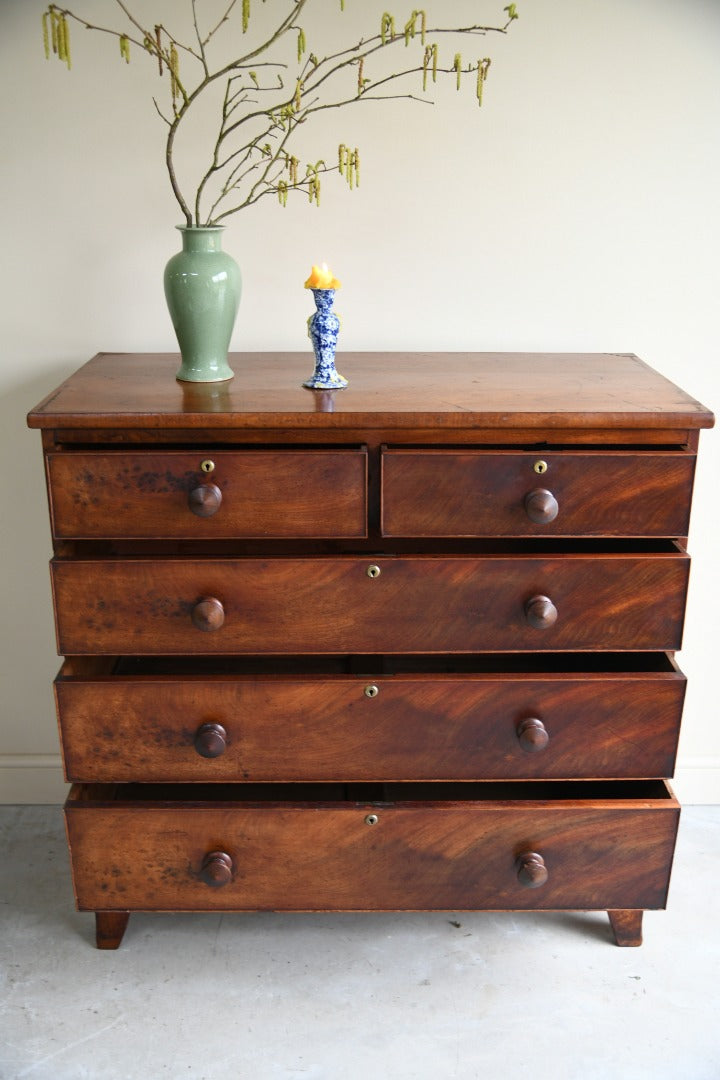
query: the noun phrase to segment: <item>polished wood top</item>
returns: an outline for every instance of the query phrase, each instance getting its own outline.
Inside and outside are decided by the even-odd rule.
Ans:
[[[337,366],[350,382],[348,389],[321,392],[304,389],[300,383],[312,372],[313,358],[309,353],[260,353],[230,354],[235,378],[227,383],[201,385],[176,382],[179,354],[98,354],[28,414],[28,425],[39,428],[134,428],[273,429],[414,428],[552,429],[703,428],[714,424],[711,412],[632,354],[472,353],[338,353]]]

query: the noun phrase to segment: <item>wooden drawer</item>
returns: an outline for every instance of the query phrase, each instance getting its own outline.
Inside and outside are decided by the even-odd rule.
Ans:
[[[637,554],[596,552],[528,555],[362,557],[206,558],[52,560],[59,651],[63,654],[226,654],[467,653],[494,651],[674,650],[680,648],[689,562],[687,554],[672,544],[658,545],[658,550]]]
[[[610,451],[499,451],[389,448],[382,454],[382,533],[389,537],[568,536],[686,537],[696,456],[682,451],[640,451],[633,453]]]
[[[66,662],[55,683],[66,776],[71,781],[326,781],[663,777],[673,773],[686,679],[666,654],[550,656],[537,662],[527,657],[470,658],[466,664],[417,659],[412,666],[376,657],[351,665],[365,674],[349,674],[347,663],[327,659],[312,666],[300,660],[202,662],[167,658],[105,662],[79,658]]]
[[[153,450],[132,453],[119,451],[49,453],[47,460],[53,532],[56,538],[148,538],[217,539],[241,537],[365,537],[367,528],[366,497],[367,455],[365,449],[234,451],[197,449],[194,453]]]
[[[338,785],[238,788],[79,785],[72,788],[65,808],[77,903],[82,910],[357,910],[612,909],[657,908],[665,904],[679,812],[675,799],[662,781],[636,783],[416,785]]]

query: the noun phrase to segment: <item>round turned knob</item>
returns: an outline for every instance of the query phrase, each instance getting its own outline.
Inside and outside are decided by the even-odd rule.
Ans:
[[[225,615],[222,603],[214,597],[203,598],[192,608],[192,622],[199,630],[207,632],[215,631],[221,628],[224,622]]]
[[[552,492],[544,488],[537,488],[527,494],[524,501],[525,512],[530,520],[538,524],[546,524],[552,522],[557,517],[559,509],[558,503]]]
[[[542,721],[538,718],[530,717],[522,720],[516,729],[517,737],[523,750],[529,753],[534,753],[544,750],[547,746],[549,742],[549,735]]]
[[[232,880],[233,874],[233,861],[229,855],[221,851],[213,851],[206,854],[203,860],[200,871],[200,877],[206,884],[212,887],[221,887],[228,884]]]
[[[558,615],[557,609],[553,603],[547,596],[541,595],[537,595],[529,599],[525,605],[525,616],[528,623],[532,626],[538,629],[546,629],[554,625],[557,619]]]
[[[204,483],[190,491],[188,498],[188,506],[192,513],[199,517],[205,518],[212,516],[219,510],[222,500],[222,493],[219,487],[213,483]]]
[[[519,883],[526,888],[537,888],[545,884],[548,879],[548,872],[542,856],[534,852],[524,852],[517,858],[517,875]]]
[[[195,749],[199,755],[205,758],[215,758],[220,756],[225,752],[227,744],[227,732],[221,724],[214,722],[208,722],[201,725],[195,733],[194,742]]]

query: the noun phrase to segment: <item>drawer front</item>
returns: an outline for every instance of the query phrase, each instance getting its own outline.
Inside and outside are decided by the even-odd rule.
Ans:
[[[382,534],[395,537],[546,536],[569,536],[682,537],[687,535],[696,456],[681,451],[628,453],[614,452],[491,452],[468,450],[386,449],[382,457]]]
[[[149,538],[216,539],[240,537],[364,537],[366,533],[366,495],[367,453],[361,449],[270,451],[210,451],[204,452],[72,452],[48,454],[47,463],[54,535],[58,538]]]
[[[650,555],[569,555],[541,558],[528,556],[360,558],[348,555],[335,558],[54,560],[52,565],[59,651],[63,654],[251,654],[442,653],[591,650],[672,650],[680,648],[689,562],[686,554],[676,551]]]
[[[683,674],[674,672],[557,674],[334,676],[110,676],[102,678],[58,677],[55,685],[67,780],[117,782],[222,781],[330,781],[660,777],[672,775],[685,687]]]
[[[673,798],[626,801],[574,799],[489,802],[325,803],[180,803],[103,805],[84,789],[73,788],[66,812],[77,903],[82,910],[341,910],[604,909],[655,908],[665,905],[678,813]],[[540,855],[541,866],[529,867],[529,854]]]

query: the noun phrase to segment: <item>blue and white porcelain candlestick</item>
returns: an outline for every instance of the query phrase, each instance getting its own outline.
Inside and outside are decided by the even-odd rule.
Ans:
[[[349,382],[337,372],[335,365],[335,355],[341,319],[332,311],[336,289],[319,289],[313,288],[312,291],[317,311],[308,320],[308,333],[313,345],[315,356],[315,369],[311,378],[303,382],[303,386],[310,389],[323,390],[345,388]]]

